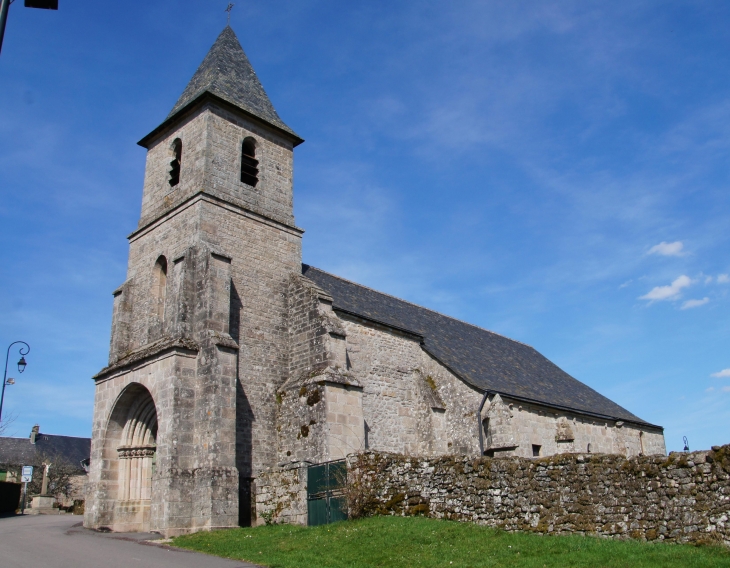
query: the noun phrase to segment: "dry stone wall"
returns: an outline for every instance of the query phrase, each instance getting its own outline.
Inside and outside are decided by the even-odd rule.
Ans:
[[[609,537],[686,542],[712,542],[730,545],[730,445],[699,452],[627,458],[605,454],[567,454],[535,459],[447,457],[424,459],[370,452],[349,456],[349,480],[359,485],[359,498],[366,496],[364,514],[408,515],[423,514],[431,517],[474,522],[514,531],[593,534]]]

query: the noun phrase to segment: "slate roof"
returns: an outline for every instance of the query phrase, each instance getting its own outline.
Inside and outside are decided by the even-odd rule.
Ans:
[[[550,406],[620,420],[653,426],[569,375],[530,346],[478,327],[357,284],[304,264],[301,273],[333,297],[333,307],[366,319],[411,332],[422,337],[423,348],[463,380],[482,392],[486,390],[517,399],[536,402]]]
[[[90,459],[91,438],[52,435],[40,433],[36,438],[36,443],[32,445],[29,438],[22,438],[0,437],[0,464],[29,465],[35,464],[35,457],[40,454],[52,457],[58,455],[65,457],[70,463],[82,470],[80,462],[86,459]]]
[[[300,137],[282,121],[273,106],[231,27],[227,25],[213,45],[168,116],[168,120],[206,93],[212,94],[291,135],[301,142]]]

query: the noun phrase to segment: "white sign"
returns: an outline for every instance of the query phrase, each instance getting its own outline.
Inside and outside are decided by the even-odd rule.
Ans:
[[[21,482],[24,483],[29,483],[32,481],[33,467],[34,466],[24,466],[22,467],[22,471]]]

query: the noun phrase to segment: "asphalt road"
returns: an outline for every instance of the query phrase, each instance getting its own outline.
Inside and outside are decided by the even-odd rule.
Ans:
[[[136,533],[99,533],[85,529],[81,526],[82,516],[66,515],[29,515],[0,518],[0,567],[5,568],[211,568],[260,568],[252,564],[228,560],[151,543],[149,539],[159,539],[160,535]]]

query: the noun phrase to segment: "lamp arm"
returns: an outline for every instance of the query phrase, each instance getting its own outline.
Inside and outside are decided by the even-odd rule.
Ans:
[[[26,348],[20,347],[19,352],[22,358],[30,352],[30,346],[26,342],[22,341],[15,341],[8,346],[6,353],[6,357],[2,387],[0,394],[0,424],[2,417],[2,410],[4,399],[4,394],[6,385],[7,375],[7,370],[9,357],[9,353],[12,346],[18,344],[22,344]]]

